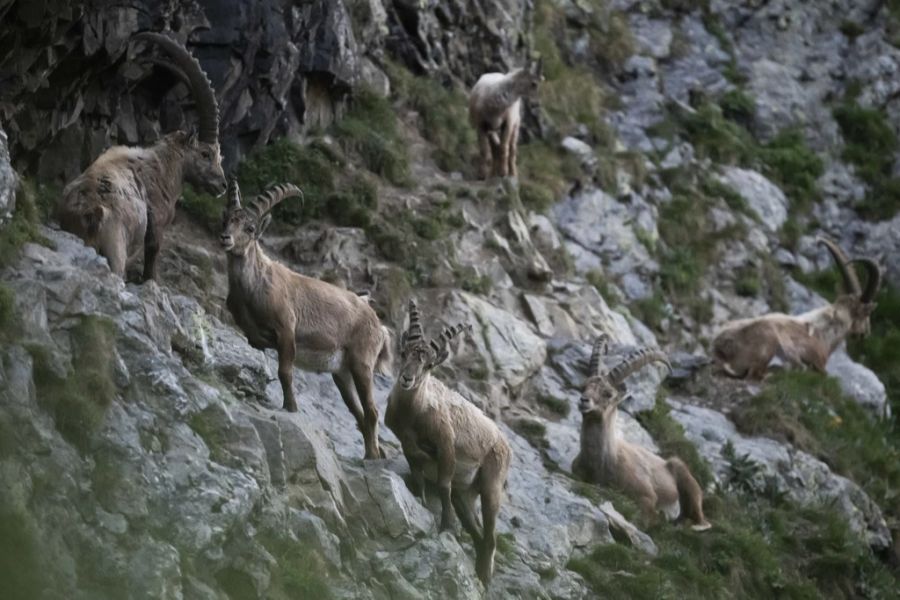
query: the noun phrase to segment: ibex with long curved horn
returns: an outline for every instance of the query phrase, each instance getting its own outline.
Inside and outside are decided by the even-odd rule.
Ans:
[[[713,341],[713,357],[726,373],[734,377],[760,379],[766,374],[769,364],[777,356],[787,364],[798,367],[809,367],[824,373],[829,357],[848,335],[868,335],[870,327],[870,316],[877,304],[873,301],[881,285],[881,268],[870,258],[849,259],[839,246],[830,239],[819,238],[819,242],[827,247],[840,271],[846,291],[831,304],[794,316],[778,313],[773,313],[754,318],[736,320],[725,324]],[[853,263],[859,263],[867,272],[866,287],[862,288]]]
[[[450,529],[452,522],[452,506],[466,531],[472,536],[476,550],[476,572],[485,585],[492,577],[496,539],[495,527],[511,458],[511,448],[498,426],[473,405],[430,374],[431,370],[449,358],[449,342],[461,332],[472,328],[460,325],[444,329],[438,340],[426,341],[415,302],[409,300],[410,327],[402,336],[401,345],[402,369],[388,400],[385,423],[400,440],[411,471],[415,493],[423,495],[425,478],[438,485],[442,506],[441,530]],[[474,501],[479,495],[481,499],[483,528],[478,526],[474,511]]]
[[[573,474],[586,481],[618,488],[638,502],[645,516],[652,520],[660,510],[671,520],[683,516],[694,522],[692,528],[699,531],[712,527],[703,514],[701,488],[683,461],[676,457],[665,460],[644,447],[620,439],[616,426],[618,406],[626,397],[624,382],[629,375],[654,362],[669,364],[666,356],[657,350],[641,349],[628,356],[610,371],[606,370],[601,359],[606,352],[606,339],[601,337],[595,341],[590,361],[589,374],[585,381],[579,406],[582,417],[581,449],[572,466]]]
[[[56,213],[62,228],[77,235],[107,259],[112,272],[124,277],[127,266],[144,253],[143,280],[155,278],[157,257],[163,240],[163,232],[173,219],[184,181],[218,196],[227,189],[218,140],[218,109],[212,86],[196,59],[182,46],[166,35],[145,32],[134,35],[132,39],[157,44],[170,56],[174,63],[160,62],[175,72],[181,80],[187,82],[196,103],[199,124],[197,136],[182,130],[167,134],[152,146],[146,148],[115,146],[105,151],[78,177],[66,186]]]
[[[228,201],[223,218],[223,229],[220,240],[227,257],[229,289],[227,299],[227,307],[252,347],[259,349],[275,348],[278,353],[278,373],[283,392],[283,407],[292,413],[298,410],[291,384],[294,364],[307,371],[331,373],[343,400],[353,415],[364,438],[366,459],[381,457],[377,434],[378,413],[373,394],[373,374],[375,370],[388,372],[391,361],[391,336],[366,300],[352,292],[322,281],[304,276],[269,258],[258,241],[271,220],[270,211],[283,200],[301,195],[301,191],[294,185],[279,185],[258,196],[245,208],[241,206],[240,189],[233,179],[229,184]]]

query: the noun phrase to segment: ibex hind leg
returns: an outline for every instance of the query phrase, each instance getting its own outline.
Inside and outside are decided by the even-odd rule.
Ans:
[[[374,365],[359,362],[350,366],[351,373],[363,411],[363,434],[365,445],[365,459],[371,459],[384,458],[385,456],[380,448],[377,435],[378,415],[378,410],[374,400],[373,387],[373,379]]]
[[[364,414],[355,390],[352,375],[348,372],[343,371],[334,373],[332,377],[345,404],[355,418],[358,429],[362,434],[365,430],[365,425]]]
[[[482,538],[483,534],[480,527],[478,526],[474,511],[474,503],[475,497],[470,491],[460,491],[453,487],[451,494],[451,500],[456,513],[464,529],[472,538],[476,549],[482,542]]]

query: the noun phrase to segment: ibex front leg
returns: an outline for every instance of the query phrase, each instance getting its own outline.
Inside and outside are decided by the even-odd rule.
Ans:
[[[282,330],[278,335],[278,359],[279,363],[278,374],[283,393],[283,408],[290,412],[297,412],[298,408],[294,396],[292,385],[293,364],[295,356],[296,346],[293,329],[292,327],[290,331]]]

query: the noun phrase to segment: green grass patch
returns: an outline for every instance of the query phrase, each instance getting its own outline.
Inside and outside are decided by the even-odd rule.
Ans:
[[[18,331],[15,313],[14,292],[6,285],[0,282],[0,340],[9,340],[13,338]]]
[[[735,409],[731,416],[740,430],[751,435],[764,435],[783,440],[820,458],[836,472],[856,481],[886,513],[894,518],[900,517],[900,445],[891,422],[873,419],[859,404],[844,395],[837,380],[814,372],[786,371],[772,376],[761,393]],[[886,351],[888,361],[894,360],[900,353],[894,348],[876,349]]]
[[[656,289],[652,296],[634,301],[629,305],[629,309],[634,317],[652,329],[658,331],[660,330],[663,322],[668,315],[667,303],[660,290]]]
[[[0,512],[0,570],[3,574],[3,584],[4,596],[11,599],[39,598],[47,591],[48,583],[42,557],[46,554],[36,526],[28,512],[20,507],[3,508]]]
[[[392,94],[418,113],[421,120],[421,135],[432,144],[433,150],[432,156],[439,168],[447,172],[458,171],[468,178],[473,174],[471,158],[476,154],[476,136],[474,131],[469,125],[467,96],[463,91],[451,86],[445,85],[433,78],[415,76],[403,67],[387,60],[385,67],[392,84]]]
[[[584,577],[598,597],[679,599],[684,598],[749,598],[770,597],[803,599],[864,597],[895,598],[896,581],[865,545],[850,532],[844,520],[830,507],[801,508],[787,503],[773,504],[765,500],[741,495],[707,496],[706,512],[713,525],[711,530],[697,534],[684,526],[660,523],[649,530],[660,551],[656,557],[651,557],[636,549],[620,544],[599,545],[588,556],[570,561],[568,567]]]
[[[545,425],[541,422],[535,419],[529,418],[518,418],[510,424],[513,430],[524,438],[534,447],[538,449],[543,449],[548,447],[548,442],[546,438],[547,431]]]
[[[536,140],[519,147],[518,167],[520,172],[520,181],[519,196],[523,205],[536,212],[544,212],[563,197],[572,181],[581,174],[581,168],[577,158],[546,142]]]
[[[754,99],[739,89],[735,88],[725,93],[720,100],[720,104],[723,116],[728,119],[743,125],[745,127],[749,127],[752,123],[756,111]]]
[[[770,143],[759,144],[745,127],[746,119],[752,100],[738,92],[724,95],[722,108],[711,102],[704,103],[693,113],[684,113],[676,117],[674,121],[666,121],[653,128],[656,134],[665,137],[678,133],[688,139],[695,147],[699,155],[719,163],[736,165],[759,170],[781,187],[790,200],[792,211],[805,210],[818,198],[817,179],[822,175],[824,168],[822,161],[807,145],[800,131],[793,129],[783,130]]]
[[[345,116],[333,126],[335,135],[346,150],[355,152],[359,155],[367,169],[395,185],[405,187],[410,185],[409,157],[407,144],[401,134],[395,110],[387,99],[383,98],[371,90],[361,89],[355,93],[351,100],[350,108]]]
[[[554,396],[543,394],[539,394],[536,399],[538,405],[551,415],[558,417],[564,418],[569,415],[571,408],[569,402],[565,399],[559,398]]]
[[[841,129],[845,144],[842,157],[854,165],[858,174],[869,186],[869,190],[864,200],[857,205],[856,209],[863,218],[880,220],[892,218],[900,207],[900,180],[892,175],[895,154],[900,147],[897,137],[883,111],[859,106],[855,101],[848,100],[834,109],[834,115]]]
[[[38,224],[46,219],[52,209],[48,194],[38,194],[37,188],[29,181],[21,179],[16,194],[16,207],[9,222],[4,225],[0,237],[0,269],[9,266],[18,257],[20,249],[28,242],[42,242],[43,237],[39,235]]]
[[[50,366],[47,355],[38,349],[33,349],[34,363],[34,379],[39,403],[53,415],[56,426],[65,439],[84,452],[88,449],[93,436],[103,423],[108,408],[116,398],[116,387],[114,379],[116,325],[108,318],[95,316],[83,316],[78,323],[69,330],[72,356],[72,365],[64,378],[60,378]]]

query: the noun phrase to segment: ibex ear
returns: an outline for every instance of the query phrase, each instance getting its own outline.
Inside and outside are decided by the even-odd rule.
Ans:
[[[271,214],[266,214],[260,219],[255,236],[257,239],[261,238],[266,229],[271,222]]]
[[[198,142],[198,136],[196,132],[191,132],[193,133],[187,134],[185,135],[185,139],[191,147],[192,146],[196,146]]]

